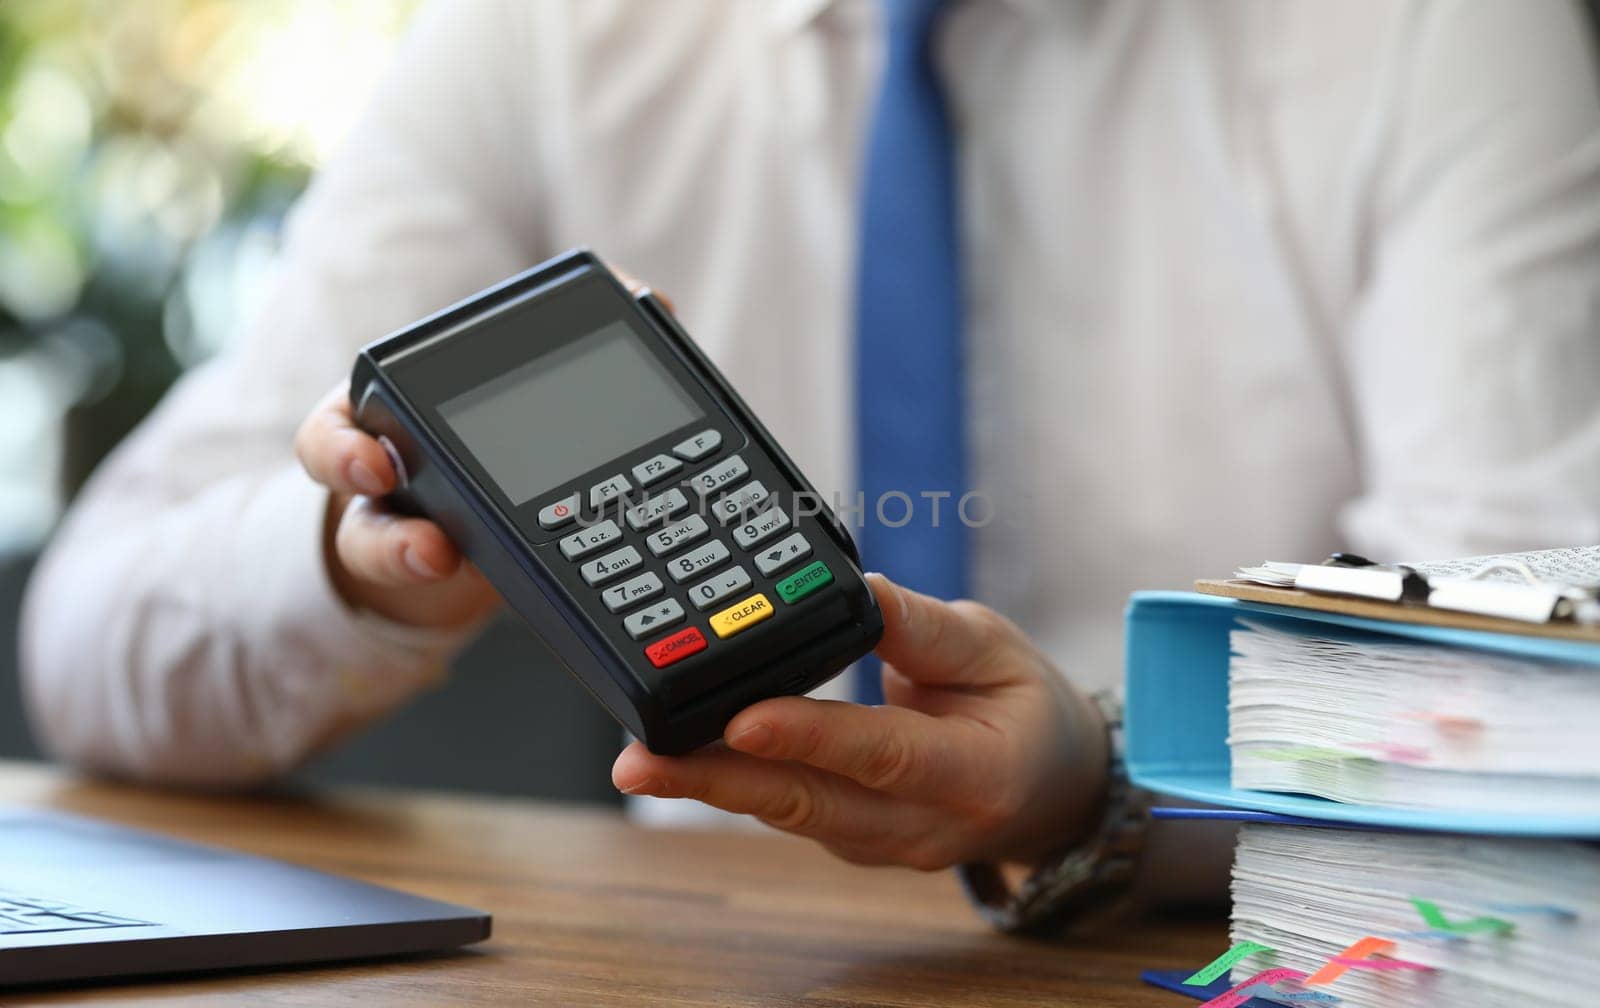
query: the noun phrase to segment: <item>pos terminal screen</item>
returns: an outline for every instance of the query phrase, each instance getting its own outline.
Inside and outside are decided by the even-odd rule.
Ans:
[[[625,455],[702,415],[701,410],[624,322],[617,321],[439,404],[438,411],[515,507],[521,505],[602,464]]]

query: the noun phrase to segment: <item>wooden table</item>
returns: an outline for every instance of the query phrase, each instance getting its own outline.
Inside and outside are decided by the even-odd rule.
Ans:
[[[653,831],[632,825],[613,812],[524,801],[399,792],[342,792],[305,798],[195,797],[90,782],[35,766],[0,762],[0,802],[49,806],[266,855],[490,911],[495,917],[493,938],[468,950],[429,957],[0,993],[0,1004],[259,1004],[378,1008],[456,1004],[917,1006],[945,1005],[1154,1006],[1185,1008],[1197,1003],[1139,983],[1140,969],[1191,967],[1209,960],[1226,945],[1223,922],[1118,919],[1083,928],[1059,942],[1024,941],[993,934],[969,911],[950,875],[856,868],[836,861],[809,843],[774,834]]]

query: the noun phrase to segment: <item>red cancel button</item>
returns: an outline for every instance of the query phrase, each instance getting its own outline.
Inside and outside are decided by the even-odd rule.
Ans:
[[[704,650],[707,646],[707,641],[698,628],[690,628],[651,644],[645,650],[645,654],[654,667],[662,668]]]

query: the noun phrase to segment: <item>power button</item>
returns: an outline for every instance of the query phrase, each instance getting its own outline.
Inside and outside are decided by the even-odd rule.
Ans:
[[[559,528],[574,520],[577,516],[579,504],[579,496],[576,492],[569,496],[553,503],[540,510],[537,517],[538,522],[541,527],[548,530]]]

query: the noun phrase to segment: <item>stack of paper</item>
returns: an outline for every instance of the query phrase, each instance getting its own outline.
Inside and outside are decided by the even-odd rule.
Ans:
[[[1522,584],[1528,576],[1542,582],[1589,589],[1600,588],[1600,546],[1579,546],[1521,553],[1488,555],[1440,561],[1409,562],[1405,564],[1431,580],[1439,579],[1480,577],[1487,580]]]
[[[1266,946],[1233,966],[1233,979],[1239,983],[1270,967],[1288,967],[1310,976],[1311,986],[1284,984],[1279,989],[1321,992],[1349,1008],[1391,1008],[1414,1005],[1459,1008],[1522,1008],[1529,1005],[1591,1005],[1600,1003],[1594,980],[1600,951],[1600,847],[1575,841],[1476,837],[1249,824],[1241,829],[1233,875],[1233,940]],[[1306,1005],[1317,1001],[1290,993],[1288,1003]],[[1316,975],[1332,962],[1334,975]]]
[[[1127,765],[1135,784],[1221,808],[1156,809],[1163,818],[1243,821],[1233,874],[1233,945],[1180,979],[1150,971],[1150,982],[1180,989],[1216,1008],[1271,1002],[1368,1008],[1507,1008],[1531,1005],[1600,1005],[1593,978],[1600,970],[1600,721],[1600,629],[1517,633],[1514,625],[1473,628],[1416,618],[1426,606],[1396,603],[1392,621],[1377,616],[1379,606],[1354,615],[1336,598],[1320,609],[1301,591],[1286,605],[1234,598],[1213,594],[1140,593],[1128,611]]]
[[[1502,813],[1600,813],[1600,670],[1587,666],[1439,646],[1329,626],[1312,632],[1263,618],[1242,618],[1231,636],[1228,715],[1234,787],[1308,794],[1339,801],[1396,807]]]

